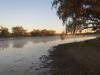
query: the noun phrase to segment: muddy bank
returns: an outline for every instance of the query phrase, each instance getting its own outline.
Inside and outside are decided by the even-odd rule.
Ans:
[[[41,62],[43,62],[42,66],[44,63],[44,68],[49,68],[48,74],[53,75],[100,75],[100,38],[97,38],[97,39],[85,41],[83,42],[78,42],[66,44],[59,45],[55,47],[54,48],[49,50],[49,56],[47,56],[43,57],[44,61]]]

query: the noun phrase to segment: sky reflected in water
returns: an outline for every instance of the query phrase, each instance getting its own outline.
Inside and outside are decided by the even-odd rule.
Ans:
[[[60,37],[34,37],[32,38],[22,38],[6,39],[1,39],[0,42],[0,75],[45,75],[45,72],[49,72],[47,71],[51,68],[43,68],[44,64],[46,65],[45,62],[46,60],[47,62],[46,58],[49,54],[49,49],[52,49],[54,45],[55,46],[59,44],[62,44],[71,42],[75,42],[82,41],[88,39],[92,39],[96,37],[85,37],[77,38],[79,37],[72,38],[68,38],[64,40],[61,40]],[[50,62],[53,60],[48,61]],[[49,75],[49,73],[47,74]]]

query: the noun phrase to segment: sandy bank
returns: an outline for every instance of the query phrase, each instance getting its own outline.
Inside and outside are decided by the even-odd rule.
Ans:
[[[100,75],[100,38],[97,38],[97,39],[85,41],[83,42],[78,42],[66,44],[59,45],[53,48],[53,50],[49,51],[49,55],[50,53],[49,57],[52,61],[53,62],[49,63],[49,67],[51,67],[51,69],[52,75]]]

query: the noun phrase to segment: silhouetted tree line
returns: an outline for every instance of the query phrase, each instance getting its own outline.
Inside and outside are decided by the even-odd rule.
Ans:
[[[51,30],[48,30],[44,29],[42,30],[33,30],[30,34],[33,36],[51,36],[55,35],[55,31]]]
[[[26,37],[39,36],[52,36],[56,35],[55,31],[53,30],[49,30],[45,29],[41,30],[36,29],[38,30],[34,29],[30,32],[26,32],[28,31],[26,30],[22,27],[20,26],[12,27],[12,32],[9,32],[9,29],[5,27],[2,27],[1,25],[0,32],[0,37]]]

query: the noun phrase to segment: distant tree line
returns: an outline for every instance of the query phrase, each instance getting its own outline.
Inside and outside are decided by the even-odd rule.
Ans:
[[[33,29],[32,31],[28,32],[26,31],[28,30],[26,30],[21,26],[12,27],[12,31],[11,29],[12,32],[9,32],[9,29],[5,27],[2,27],[1,25],[0,30],[0,37],[26,37],[39,36],[52,36],[56,35],[56,32],[54,30],[50,30],[44,29],[43,30]]]

